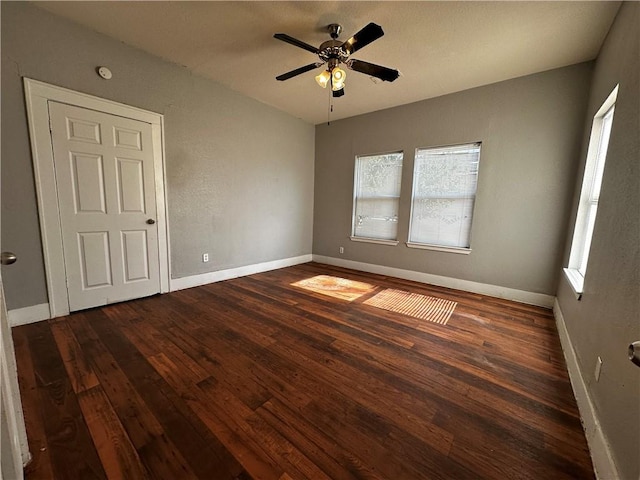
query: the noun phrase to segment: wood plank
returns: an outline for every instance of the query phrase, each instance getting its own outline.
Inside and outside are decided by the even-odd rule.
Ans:
[[[119,330],[113,327],[106,316],[98,311],[93,311],[90,317],[92,327],[106,347],[111,352],[123,373],[135,388],[141,399],[160,424],[164,434],[161,439],[157,437],[153,439],[156,445],[165,445],[174,450],[173,454],[178,461],[171,464],[181,475],[192,474],[197,478],[233,478],[242,470],[239,465],[219,441],[207,431],[205,427],[187,407],[183,400],[152,367],[138,350],[123,336]],[[144,450],[154,450],[145,445]]]
[[[189,380],[195,384],[209,377],[210,373],[199,365],[188,353],[178,347],[175,343],[171,341],[161,332],[149,324],[138,322],[136,325],[128,327],[122,327],[121,330],[124,334],[136,347],[147,358],[161,353],[169,358],[175,363],[181,365],[182,374],[187,376]]]
[[[245,405],[230,392],[212,382],[208,381],[200,385],[201,389],[225,417],[232,419],[247,436],[256,436],[261,439],[261,446],[278,464],[283,470],[297,478],[313,480],[330,479],[327,475],[306,457],[293,445]]]
[[[25,478],[30,479],[41,479],[54,478],[47,438],[45,431],[35,374],[28,342],[28,328],[14,328],[12,330],[17,367],[17,373],[27,433],[29,449],[32,455],[32,459],[25,469]]]
[[[39,396],[39,402],[54,476],[61,478],[101,479],[107,477],[88,430],[76,397],[68,377],[51,331],[47,322],[40,322],[35,324],[27,325],[25,329],[28,339]]]
[[[577,427],[576,418],[540,403],[532,398],[528,398],[486,381],[481,377],[470,376],[464,372],[450,368],[443,371],[438,364],[421,357],[412,359],[409,352],[405,358],[399,360],[396,353],[368,344],[363,346],[356,343],[342,345],[337,342],[333,346],[342,352],[344,358],[353,363],[359,363],[363,353],[375,353],[367,358],[367,362],[394,377],[394,383],[415,382],[420,389],[437,397],[439,401],[457,405],[463,405],[482,416],[491,416],[493,421],[506,425],[517,423],[523,433],[523,442],[534,431],[546,431],[551,435],[567,436],[578,441],[584,433]]]
[[[487,424],[482,427],[483,420],[469,422],[469,415],[462,410],[457,411],[452,409],[442,414],[438,414],[435,421],[442,426],[456,431],[455,440],[450,453],[450,457],[460,463],[474,469],[481,476],[493,475],[499,471],[504,478],[530,478],[530,474],[525,472],[536,472],[538,478],[572,479],[589,477],[589,471],[564,460],[554,451],[545,448],[544,443],[524,442],[505,428],[487,428]]]
[[[145,467],[151,475],[160,478],[197,478],[178,450],[166,437],[163,427],[121,369],[119,364],[93,329],[86,313],[69,316],[69,322],[80,344],[87,355],[105,393],[115,411]],[[96,310],[88,312],[88,315],[95,314]]]
[[[100,385],[91,388],[82,390],[77,396],[85,419],[108,478],[113,479],[149,479],[146,469],[142,464],[137,452],[131,442]]]
[[[357,321],[351,313],[348,305],[342,305],[340,309],[342,315],[335,315],[335,306],[328,307],[323,297],[317,297],[311,300],[300,295],[296,302],[295,308],[288,310],[285,315],[281,314],[275,317],[259,305],[264,302],[266,297],[264,288],[259,288],[257,281],[250,279],[236,279],[233,289],[229,288],[224,292],[230,297],[247,296],[247,292],[254,293],[251,297],[253,303],[246,307],[248,311],[264,311],[268,318],[274,318],[288,321],[287,326],[301,324],[308,328],[303,332],[315,338],[318,331],[322,336],[319,340],[329,343],[334,339],[326,335],[327,330],[324,326],[319,328],[317,315],[320,314],[332,322],[342,324],[350,328],[402,346],[408,348],[413,347],[413,341],[399,333],[393,328],[393,324],[378,322],[374,315],[368,316],[361,306],[358,312]],[[270,285],[269,290],[273,291],[277,288]],[[379,312],[378,308],[373,312]],[[416,323],[411,319],[410,323]],[[244,294],[240,293],[244,289]],[[301,316],[303,310],[305,314]]]
[[[75,393],[79,393],[97,386],[99,382],[88,362],[67,322],[63,320],[51,322],[50,326],[68,375]]]
[[[550,478],[595,478],[551,310],[460,291],[310,262],[310,263],[73,314],[55,322],[17,327],[14,333],[29,439],[44,451],[32,448],[33,464],[27,471],[27,478],[152,478],[156,479],[209,478],[284,480],[311,478],[353,479]],[[348,302],[297,288],[291,284],[316,275],[332,275],[372,284],[377,289],[394,288],[459,302],[446,327],[362,304],[364,297]]]
[[[67,319],[84,352],[90,360],[91,365],[96,374],[105,393],[121,421],[132,443],[138,450],[152,441],[153,437],[160,436],[164,433],[160,424],[152,414],[119,367],[117,362],[91,327],[89,322],[84,315],[76,313]]]
[[[187,401],[194,412],[235,456],[250,477],[256,480],[275,480],[280,478],[284,473],[274,460],[264,452],[258,440],[244,435],[241,429],[228,418],[222,418],[210,409],[207,397],[192,396]]]
[[[347,449],[341,448],[336,444],[335,440],[305,418],[290,410],[283,402],[274,399],[267,402],[256,411],[269,424],[309,457],[315,461],[321,469],[334,479],[340,479],[359,478],[373,480],[381,480],[382,478],[372,470],[359,458],[354,455]]]
[[[170,340],[197,361],[200,365],[204,367],[220,382],[248,405],[256,408],[274,395],[294,399],[301,404],[310,402],[310,397],[291,386],[285,376],[273,374],[273,369],[264,368],[260,362],[256,362],[239,352],[233,343],[236,334],[247,334],[253,330],[249,325],[238,328],[238,322],[227,322],[225,318],[211,315],[207,317],[207,326],[206,330],[194,318],[201,316],[200,310],[190,304],[181,304],[174,299],[168,299],[166,305],[173,309],[184,311],[175,313],[175,317],[179,320],[164,329],[170,333]],[[256,333],[251,338],[252,344],[265,345],[260,339],[254,342]],[[267,345],[271,345],[276,340],[272,340]]]

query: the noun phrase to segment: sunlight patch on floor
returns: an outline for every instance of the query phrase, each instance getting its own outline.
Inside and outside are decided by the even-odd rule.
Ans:
[[[321,294],[349,301],[355,300],[364,295],[373,291],[377,286],[342,278],[325,275],[319,275],[290,284],[293,286],[301,288]]]

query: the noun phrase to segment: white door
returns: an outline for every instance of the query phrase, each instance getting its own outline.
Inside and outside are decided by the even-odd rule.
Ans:
[[[23,480],[23,467],[30,459],[27,442],[26,429],[20,396],[17,375],[17,370],[13,342],[4,297],[4,293],[1,274],[0,277],[0,480]],[[11,252],[1,252],[0,257],[0,265],[10,265],[15,262],[16,258]]]
[[[0,278],[0,480],[18,480],[23,478],[23,456],[27,461],[29,453],[26,444],[26,434],[18,387],[16,366],[14,352],[4,299],[1,276]]]
[[[49,106],[51,131],[70,310],[74,311],[120,301],[147,296],[160,292],[160,283],[156,210],[154,159],[151,125],[140,121],[50,101]]]

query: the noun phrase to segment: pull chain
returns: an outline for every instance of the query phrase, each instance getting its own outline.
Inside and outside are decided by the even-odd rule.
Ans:
[[[332,89],[329,89],[328,108],[327,126],[331,125],[330,124],[330,116],[333,111],[332,91]]]

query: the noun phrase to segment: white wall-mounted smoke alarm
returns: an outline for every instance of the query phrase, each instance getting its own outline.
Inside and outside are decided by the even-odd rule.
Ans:
[[[112,78],[112,73],[110,69],[104,66],[101,66],[97,68],[97,72],[99,76],[106,80],[108,80]]]

